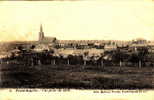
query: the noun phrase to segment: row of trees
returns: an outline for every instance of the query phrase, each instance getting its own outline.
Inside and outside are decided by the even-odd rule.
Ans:
[[[30,65],[47,64],[59,64],[76,65],[83,65],[83,67],[87,65],[98,66],[102,67],[107,66],[120,66],[120,67],[124,66],[128,66],[128,65],[132,66],[137,65],[140,69],[141,67],[146,65],[146,62],[149,62],[148,59],[149,56],[147,55],[150,55],[148,51],[148,48],[144,47],[142,48],[138,48],[138,50],[134,52],[129,52],[126,50],[121,49],[119,48],[116,50],[111,51],[107,51],[99,55],[97,55],[89,56],[89,52],[84,52],[83,54],[77,55],[71,55],[56,54],[56,52],[52,49],[48,51],[49,50],[45,50],[41,52],[34,52],[34,50],[35,46],[32,46],[30,51],[25,51],[22,47],[18,47],[18,48],[20,51],[19,56],[13,56],[16,54],[12,54],[12,59],[17,60],[17,62],[24,62],[22,63],[26,65]],[[153,63],[151,62],[151,65],[149,65],[150,67]]]
[[[122,63],[125,62],[129,62],[134,64],[138,64],[139,68],[141,68],[143,64],[144,66],[147,61],[148,63],[148,55],[150,55],[149,51],[148,53],[148,48],[146,47],[140,47],[142,48],[138,48],[137,51],[134,51],[130,52],[120,49],[115,50],[112,55],[113,56],[112,60],[113,59],[117,62],[119,62],[119,65],[122,66]]]

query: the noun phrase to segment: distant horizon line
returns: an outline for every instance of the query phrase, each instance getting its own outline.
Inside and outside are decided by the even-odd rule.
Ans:
[[[123,40],[109,39],[103,39],[105,40],[101,39],[84,39],[86,40],[82,39],[81,40],[75,39],[59,39],[55,38],[59,41],[126,41],[127,42],[139,39],[143,39],[144,40],[153,42],[154,40],[149,40],[142,38],[137,38],[129,40]],[[3,41],[0,40],[0,44],[2,42],[39,42],[39,40],[11,40],[5,41],[1,40]]]

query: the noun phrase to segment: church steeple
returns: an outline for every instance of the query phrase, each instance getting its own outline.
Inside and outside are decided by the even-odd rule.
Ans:
[[[44,36],[43,27],[41,23],[40,28],[39,37],[39,41],[43,40]]]
[[[43,32],[43,28],[41,23],[40,28],[40,32]]]

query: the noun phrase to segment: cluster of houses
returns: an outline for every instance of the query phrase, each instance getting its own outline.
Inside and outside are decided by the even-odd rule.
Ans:
[[[7,51],[7,55],[1,55],[0,63],[1,63],[5,60],[2,59],[8,58],[15,59],[14,61],[19,62],[21,61],[25,63],[33,63],[32,66],[35,62],[35,64],[47,63],[51,64],[51,63],[55,64],[57,59],[57,63],[63,62],[68,64],[72,62],[77,63],[75,64],[81,63],[85,65],[88,63],[86,62],[92,62],[96,64],[97,65],[104,65],[104,62],[109,63],[108,61],[112,62],[118,61],[120,66],[122,65],[122,62],[129,62],[138,59],[139,61],[140,66],[143,61],[142,57],[139,57],[140,55],[144,57],[147,52],[149,57],[145,58],[150,60],[144,60],[144,61],[152,63],[154,66],[154,61],[151,60],[154,58],[154,42],[139,38],[131,41],[127,41],[109,40],[58,40],[54,37],[45,37],[44,34],[43,29],[41,24],[40,29],[39,36],[39,40],[37,41],[23,42],[12,43],[11,45],[12,47],[13,48]]]
[[[27,66],[28,65],[52,64],[54,65],[57,64],[68,64],[95,65],[105,66],[105,65],[109,66],[110,65],[114,66],[117,65],[122,66],[127,64],[133,65],[134,62],[130,62],[134,59],[138,59],[137,63],[138,63],[139,66],[142,66],[145,61],[149,63],[148,65],[154,65],[154,61],[151,60],[154,58],[154,45],[151,41],[147,41],[143,39],[135,39],[137,40],[129,41],[119,41],[91,40],[73,40],[57,40],[53,42],[47,43],[36,42],[26,43],[16,43],[12,46],[16,48],[8,52],[7,56],[0,60],[0,64],[1,63],[8,61],[7,59],[9,59],[9,61],[13,61],[15,63],[21,63]],[[142,57],[134,58],[133,54],[138,54],[138,51],[143,49],[141,48],[146,48],[147,51],[148,49],[148,57],[145,59],[150,59],[147,61],[148,60],[139,59]],[[144,54],[145,56],[144,52],[140,55]]]

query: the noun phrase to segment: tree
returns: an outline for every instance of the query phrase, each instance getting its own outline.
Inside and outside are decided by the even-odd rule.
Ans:
[[[73,55],[68,55],[67,58],[67,65],[70,65],[70,61],[73,57]]]
[[[37,46],[33,45],[29,48],[33,50],[33,49]]]
[[[119,62],[119,66],[122,67],[123,65],[124,60],[127,60],[125,59],[129,57],[128,56],[126,52],[122,51],[122,49],[117,49],[113,54],[113,59],[115,62]]]
[[[139,68],[143,67],[142,66],[143,61],[144,62],[146,57],[148,53],[148,48],[146,47],[139,47],[141,48],[137,48],[137,52],[133,52],[130,56],[129,62],[130,61],[134,63],[138,63]]]
[[[138,56],[139,60],[138,58],[139,62],[139,68],[143,67],[142,66],[142,63],[145,59],[146,55],[147,57],[148,52],[148,48],[146,47],[141,47],[143,48],[138,48]]]
[[[101,66],[104,67],[104,53],[101,53],[100,62],[101,60]]]
[[[88,56],[89,52],[87,50],[86,53],[85,51],[83,55],[84,61],[84,66],[86,66],[86,61],[88,60]]]
[[[23,50],[23,46],[20,45],[16,48],[21,51]]]

